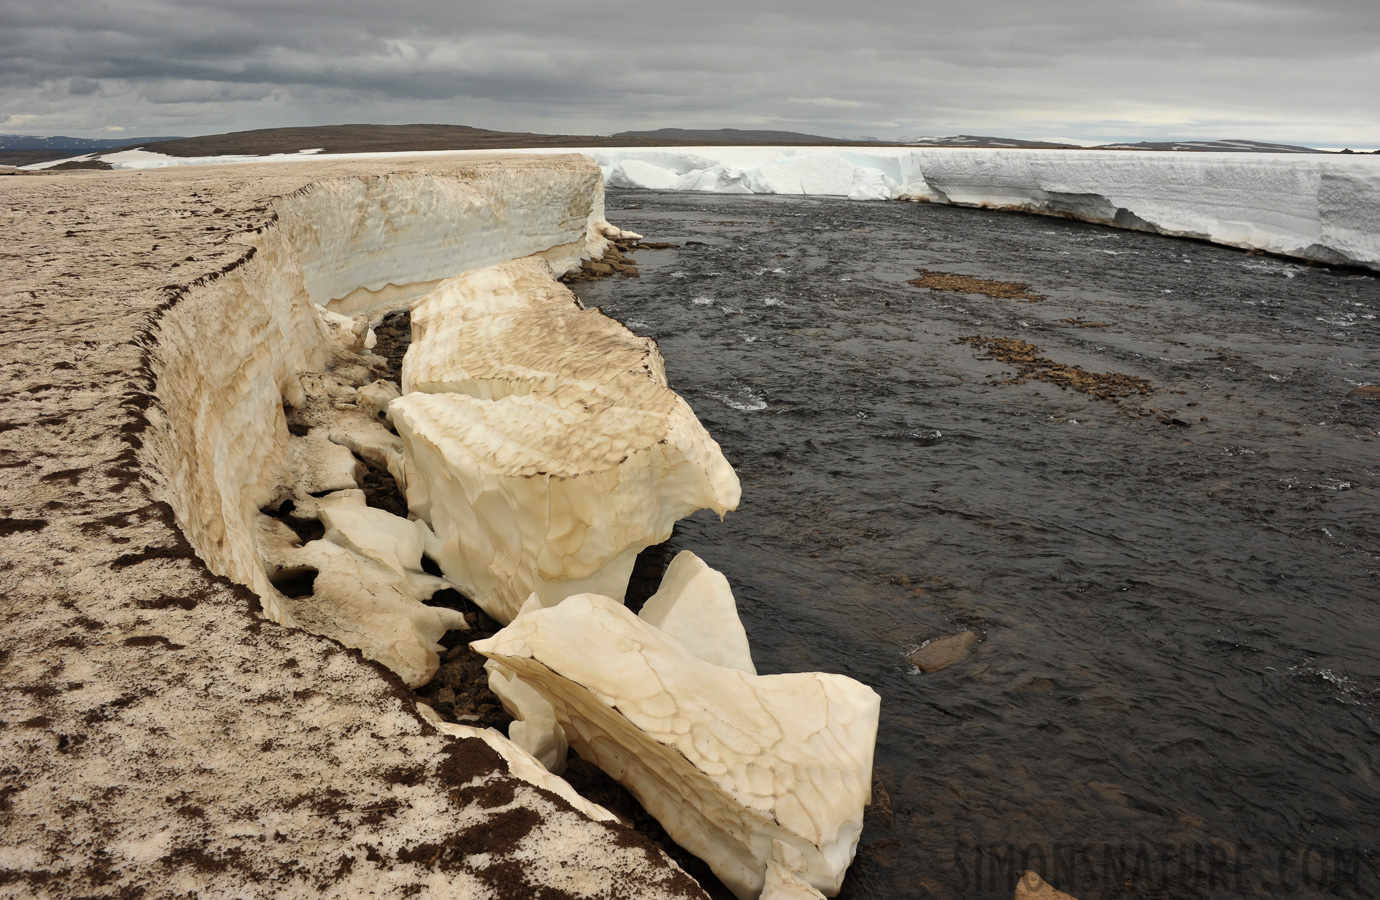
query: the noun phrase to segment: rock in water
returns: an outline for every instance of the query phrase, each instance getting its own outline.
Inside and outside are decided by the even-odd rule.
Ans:
[[[1380,400],[1380,385],[1367,385],[1355,388],[1348,392],[1346,396],[1350,398],[1363,399]]]
[[[667,568],[658,591],[648,600],[639,614],[640,618],[673,637],[692,653],[707,662],[756,674],[746,633],[737,614],[736,603],[727,579],[690,551],[680,551]]]
[[[550,702],[573,748],[629,789],[680,845],[701,858],[740,899],[759,897],[776,841],[776,857],[789,857],[796,876],[828,895],[836,894],[855,852],[868,796],[880,701],[875,691],[845,676],[818,673],[758,676],[708,663],[610,598],[580,593],[553,607],[529,611],[494,636],[470,646],[512,671]]]
[[[926,642],[918,649],[907,655],[907,659],[925,673],[933,673],[962,661],[972,652],[972,648],[981,641],[978,635],[971,631],[965,631],[958,634]]]

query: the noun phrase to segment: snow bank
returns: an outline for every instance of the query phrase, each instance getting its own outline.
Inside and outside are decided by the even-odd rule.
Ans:
[[[1380,159],[1323,155],[1012,150],[947,148],[755,148],[600,149],[584,150],[599,163],[608,186],[659,190],[839,196],[854,199],[905,199],[1033,212],[1220,243],[1330,263],[1345,263],[1380,269]]]
[[[262,250],[244,245],[245,235],[273,220],[264,202],[333,175],[387,172],[388,165],[321,166],[292,172],[288,166],[7,179],[6,277],[0,280],[0,317],[9,336],[0,354],[15,387],[0,397],[4,437],[26,465],[0,470],[8,523],[44,527],[0,529],[7,614],[0,640],[6,690],[0,692],[0,756],[5,762],[2,864],[5,896],[203,896],[252,898],[545,896],[683,898],[704,896],[686,874],[636,834],[589,820],[579,799],[490,732],[462,741],[424,722],[403,685],[334,642],[299,630],[272,626],[253,614],[249,589],[208,572],[187,541],[224,572],[248,582],[257,564],[244,531],[258,485],[274,482],[274,455],[284,443],[264,430],[283,418],[276,374],[322,359],[336,344],[289,266],[292,248],[261,231]],[[336,516],[334,529],[349,543],[411,573],[416,541],[389,525]],[[553,170],[597,188],[600,173],[589,161],[508,160],[503,167]],[[485,166],[452,162],[436,170],[460,182],[485,182]],[[341,483],[356,464],[341,455],[319,468],[320,483]],[[68,277],[52,281],[56,248]],[[351,402],[343,390],[321,403]]]
[[[180,527],[212,570],[254,589],[271,619],[287,624],[294,621],[285,598],[274,588],[256,546],[257,510],[283,496],[293,470],[284,406],[302,407],[311,384],[324,385],[323,405],[355,405],[349,371],[367,375],[368,358],[338,346],[326,304],[353,312],[397,307],[452,275],[519,256],[541,254],[560,271],[603,249],[603,190],[598,170],[576,156],[477,162],[448,176],[421,173],[325,178],[272,202],[272,223],[241,238],[249,251],[218,278],[191,286],[160,320],[149,362],[157,381],[157,426],[145,443],[145,456],[160,479],[160,494],[175,510]],[[322,373],[303,381],[301,373]]]
[[[905,199],[1033,212],[1219,243],[1329,263],[1350,264],[1380,270],[1380,158],[1368,155],[1204,152],[1183,153],[1121,150],[1046,150],[945,147],[788,147],[581,148],[504,151],[509,154],[583,153],[597,160],[607,186],[657,190],[834,196],[858,200]],[[141,149],[99,156],[114,167],[132,169],[245,162],[446,157],[478,155],[484,151],[434,151],[410,154],[283,154],[270,157],[173,158]]]

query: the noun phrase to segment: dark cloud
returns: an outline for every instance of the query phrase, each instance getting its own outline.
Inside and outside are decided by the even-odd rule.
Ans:
[[[503,3],[220,0],[126,0],[122,2],[7,0],[0,10],[0,129],[95,133],[106,127],[191,133],[286,124],[356,121],[446,121],[504,129],[591,132],[662,126],[777,126],[835,134],[903,135],[966,132],[1090,138],[1237,137],[1363,144],[1380,142],[1380,111],[1371,96],[1380,76],[1380,4],[1367,0],[1000,0],[826,3],[802,0],[788,7],[715,0],[618,5],[531,0]]]

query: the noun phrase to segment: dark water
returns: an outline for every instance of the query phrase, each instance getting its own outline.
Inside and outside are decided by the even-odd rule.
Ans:
[[[1011,897],[1010,872],[1029,865],[1077,897],[1380,896],[1380,402],[1345,398],[1351,388],[1380,378],[1380,279],[1193,243],[1046,218],[902,203],[610,192],[609,219],[681,249],[638,252],[642,277],[580,285],[581,296],[661,343],[672,384],[690,403],[741,475],[744,503],[722,523],[704,513],[682,523],[673,541],[724,572],[734,586],[760,671],[840,671],[873,686],[884,698],[875,770],[891,804],[873,807],[843,897]],[[1148,378],[1155,394],[1117,405],[1039,382],[1002,384],[1015,370],[955,341],[973,335],[1022,338],[1056,361]],[[1026,282],[1050,299],[1035,303],[924,291],[905,284],[917,268]],[[923,676],[903,656],[925,640],[967,629],[986,637],[966,663]],[[1107,323],[1084,329],[1062,319]]]

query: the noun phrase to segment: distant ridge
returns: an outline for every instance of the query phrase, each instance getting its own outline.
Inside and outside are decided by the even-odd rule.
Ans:
[[[25,165],[59,159],[80,154],[100,152],[147,142],[162,141],[173,139],[168,137],[126,137],[111,139],[89,139],[64,136],[44,136],[13,134],[0,134],[0,165]]]
[[[996,148],[1045,149],[1082,149],[1075,145],[1063,143],[988,136],[957,135],[953,136],[900,138],[895,143],[914,146]]]
[[[804,143],[815,144],[839,144],[862,143],[857,141],[786,131],[760,130],[743,130],[731,128],[709,129],[664,128],[650,131],[626,131],[613,134],[611,138],[625,138],[637,140],[649,140],[714,143],[759,143],[782,144]],[[865,141],[872,144],[876,141]]]
[[[1198,140],[1126,143],[1114,143],[1100,146],[1094,149],[1114,149],[1195,152],[1263,152],[1286,153],[1326,153],[1327,151],[1302,146],[1243,140],[1224,139],[1207,141]]]
[[[0,135],[0,165],[25,165],[94,154],[96,158],[58,163],[59,168],[110,168],[99,156],[120,149],[141,148],[174,157],[263,156],[314,151],[329,153],[416,152],[420,151],[541,149],[631,147],[811,145],[845,147],[952,147],[1067,150],[1084,149],[1067,143],[989,136],[908,137],[892,141],[835,138],[788,131],[740,129],[692,129],[666,128],[648,131],[627,131],[603,136],[504,132],[459,125],[431,124],[393,125],[351,124],[262,129],[196,137],[164,137],[89,139],[58,136]],[[1242,140],[1115,143],[1096,148],[1117,150],[1327,153],[1309,147]]]
[[[64,150],[90,152],[130,146],[136,144],[179,139],[176,137],[124,137],[113,139],[90,139],[61,136],[43,136],[12,134],[0,134],[0,151]]]
[[[763,139],[754,135],[792,135],[788,132],[743,132],[727,129],[720,132],[684,132],[690,134],[714,134],[717,138],[636,137],[634,132],[611,136],[497,132],[468,126],[435,124],[391,125],[354,124],[263,129],[197,137],[118,143],[120,147],[140,146],[151,151],[178,157],[229,156],[285,154],[317,149],[324,153],[396,152],[453,150],[498,150],[534,148],[688,145],[698,143],[725,145],[777,143],[781,138]],[[795,135],[804,141],[835,145],[862,143],[823,137]]]

